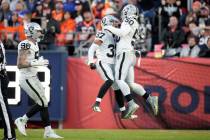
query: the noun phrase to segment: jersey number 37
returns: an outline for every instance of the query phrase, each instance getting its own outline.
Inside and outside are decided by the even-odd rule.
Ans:
[[[115,45],[111,44],[107,47],[111,50],[109,51],[111,52],[107,53],[107,57],[114,57],[115,55]]]

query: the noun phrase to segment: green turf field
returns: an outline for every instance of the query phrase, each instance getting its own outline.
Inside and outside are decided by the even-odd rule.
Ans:
[[[85,129],[69,129],[65,130],[56,130],[56,132],[60,135],[65,137],[64,140],[210,140],[210,130],[149,130],[151,129],[143,130],[135,130],[137,129],[131,130],[105,130]],[[27,135],[28,133],[28,137],[20,136],[16,129],[18,140],[39,140],[43,139],[43,129],[27,129]],[[2,129],[0,130],[1,136],[3,135]]]

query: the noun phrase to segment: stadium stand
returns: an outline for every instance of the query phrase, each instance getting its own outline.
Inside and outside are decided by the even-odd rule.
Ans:
[[[79,52],[82,49],[86,50],[92,42],[96,30],[101,30],[100,21],[103,16],[107,14],[112,14],[118,17],[121,9],[126,3],[122,0],[24,0],[1,0],[0,15],[0,37],[5,45],[6,49],[17,49],[17,44],[25,38],[23,26],[26,22],[33,21],[39,23],[46,32],[45,40],[40,43],[41,49],[45,50],[54,49],[58,49],[65,48],[69,53],[69,55],[86,55],[86,53],[83,54]],[[141,12],[140,19],[141,24],[140,29],[142,33],[139,40],[136,44],[136,48],[142,51],[143,56],[154,56],[155,46],[162,45],[161,50],[165,50],[161,57],[180,56],[181,51],[183,50],[183,46],[188,47],[190,51],[193,50],[193,46],[190,46],[188,38],[192,36],[196,37],[195,47],[196,45],[200,50],[199,54],[195,57],[202,57],[207,50],[208,52],[207,41],[210,34],[209,0],[187,0],[189,1],[181,0],[129,0],[126,2],[135,4]],[[169,20],[172,16],[178,19],[176,27],[170,24]],[[180,38],[176,39],[177,31],[182,33]],[[86,20],[88,15],[88,10],[91,16],[91,20]],[[174,45],[176,49],[174,53]]]

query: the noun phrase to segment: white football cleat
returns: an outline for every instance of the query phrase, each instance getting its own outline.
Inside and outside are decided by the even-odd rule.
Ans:
[[[26,120],[25,120],[21,117],[20,117],[15,120],[15,124],[17,127],[17,128],[22,135],[27,136],[25,127],[26,125]]]
[[[128,119],[133,120],[139,118],[137,117],[139,116],[134,114],[126,118],[125,117],[124,115],[126,114],[122,114],[121,117],[121,119],[125,119],[130,120]]]
[[[139,105],[135,103],[131,104],[129,104],[127,110],[126,110],[124,114],[123,112],[123,117],[121,118],[126,119],[130,119],[133,114],[134,116],[134,114],[139,107]]]
[[[132,115],[127,119],[131,119],[131,120],[139,118],[137,117],[139,116],[134,114]]]
[[[158,96],[151,96],[151,99],[153,99],[149,102],[153,112],[156,117],[158,114],[158,109],[159,111],[158,106]]]
[[[56,134],[53,130],[48,130],[50,131],[45,131],[44,134],[44,138],[50,138],[59,139],[60,139],[64,138]]]
[[[100,106],[96,104],[95,103],[92,107],[93,111],[96,112],[102,112]]]

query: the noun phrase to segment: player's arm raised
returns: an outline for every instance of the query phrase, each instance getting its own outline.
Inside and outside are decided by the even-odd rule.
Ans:
[[[120,37],[125,36],[129,33],[131,29],[130,25],[126,22],[123,22],[120,28],[118,28],[111,26],[105,26],[104,29],[108,30],[114,34]]]

